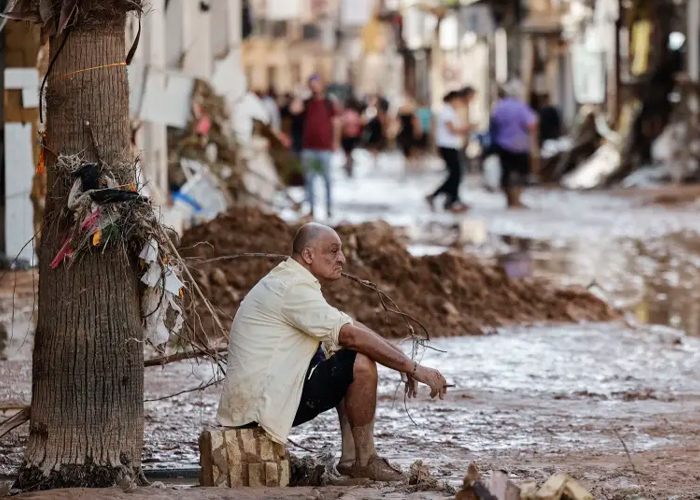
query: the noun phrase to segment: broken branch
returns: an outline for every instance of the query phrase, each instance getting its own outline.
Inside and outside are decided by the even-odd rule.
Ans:
[[[193,388],[183,390],[171,395],[161,397],[152,399],[147,399],[143,402],[155,402],[164,400],[176,397],[183,394],[194,392],[201,391],[218,384],[223,381],[223,379],[217,378],[212,381],[198,386]]]
[[[187,351],[183,352],[177,353],[171,355],[154,358],[144,361],[144,367],[160,366],[175,362],[176,362],[203,357],[213,356],[211,351]],[[225,353],[228,351],[228,347],[222,347],[215,350],[214,352],[217,356]]]
[[[26,407],[20,411],[20,412],[6,420],[0,425],[0,438],[26,422],[30,420],[30,407]]]
[[[400,310],[400,309],[393,299],[384,292],[374,283],[343,272],[343,276],[357,283],[374,291],[378,296],[385,311],[402,316],[406,322],[412,337],[415,338],[415,331],[409,320],[417,324],[424,331],[426,338],[421,340],[430,341],[430,335],[426,327],[418,320],[412,316]],[[388,307],[385,302],[384,299],[388,300],[394,307],[394,309]]]

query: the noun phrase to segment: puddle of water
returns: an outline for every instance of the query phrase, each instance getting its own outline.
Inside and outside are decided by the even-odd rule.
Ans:
[[[644,240],[625,238],[542,240],[506,235],[491,234],[486,242],[476,245],[464,244],[463,249],[501,267],[513,278],[542,278],[562,286],[582,286],[627,313],[638,323],[667,326],[700,337],[700,233],[686,231],[662,237]],[[408,248],[415,256],[434,255],[455,246],[460,238],[458,225],[431,222],[413,226],[409,232],[413,242]]]
[[[637,322],[644,324],[662,325],[681,330],[692,336],[700,336],[700,235],[692,232],[646,241],[625,239],[593,242],[577,240],[561,243],[514,238],[500,238],[511,250],[505,253],[494,252],[486,257],[501,265],[513,277],[531,276],[545,278],[558,284],[585,286],[619,308],[630,313]],[[482,249],[471,250],[483,254],[490,251]]]

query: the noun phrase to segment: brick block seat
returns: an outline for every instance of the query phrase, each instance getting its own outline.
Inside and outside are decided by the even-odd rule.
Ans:
[[[289,485],[290,471],[289,459],[285,447],[272,441],[262,428],[247,429],[236,429],[219,427],[205,430],[201,435],[199,440],[201,469],[200,486],[233,487],[285,487]]]

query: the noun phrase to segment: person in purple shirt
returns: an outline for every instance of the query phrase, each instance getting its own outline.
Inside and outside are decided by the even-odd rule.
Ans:
[[[508,208],[525,208],[520,199],[523,188],[526,184],[530,173],[530,156],[538,121],[536,113],[523,101],[524,85],[518,81],[512,81],[505,85],[503,89],[504,96],[497,102],[492,113],[490,123],[490,132],[492,143],[498,154],[501,165],[501,187],[506,196]]]

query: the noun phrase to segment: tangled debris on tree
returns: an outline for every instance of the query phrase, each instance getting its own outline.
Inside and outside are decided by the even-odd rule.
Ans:
[[[120,249],[130,256],[138,255],[142,266],[142,313],[146,328],[146,338],[157,346],[167,343],[171,332],[179,335],[183,324],[182,300],[185,286],[180,279],[184,266],[171,241],[171,236],[161,223],[150,200],[139,193],[134,162],[109,165],[103,162],[85,162],[80,155],[59,155],[55,167],[63,178],[73,180],[68,197],[65,217],[73,222],[61,247],[51,263],[51,268],[55,270],[63,264],[72,265],[89,251],[103,252],[112,247]]]
[[[14,20],[25,21],[40,24],[42,28],[42,38],[63,34],[67,29],[77,25],[83,27],[98,26],[113,19],[115,12],[131,12],[135,11],[141,13],[142,9],[142,0],[61,0],[57,2],[53,0],[10,0],[2,17]]]

